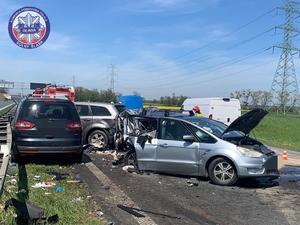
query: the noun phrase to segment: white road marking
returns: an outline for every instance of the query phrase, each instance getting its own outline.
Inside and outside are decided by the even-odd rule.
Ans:
[[[109,190],[113,196],[114,199],[118,199],[118,203],[120,204],[134,206],[137,208],[141,208],[128,196],[116,185],[94,164],[90,162],[85,164],[85,165],[96,177],[103,185],[108,186],[111,188]],[[142,218],[139,218],[132,215],[132,216],[137,223],[141,225],[157,225],[147,214],[143,213],[146,217]]]

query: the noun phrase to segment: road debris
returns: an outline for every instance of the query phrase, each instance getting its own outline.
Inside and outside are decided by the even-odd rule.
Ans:
[[[17,180],[14,178],[12,179],[7,181],[7,183],[13,184],[17,184]]]
[[[78,175],[77,174],[75,178],[78,182],[79,180],[79,183],[83,183],[83,179],[82,176]]]
[[[187,180],[188,186],[190,187],[194,186],[198,186],[199,184],[199,182],[194,178],[190,178],[192,179]]]
[[[42,176],[36,175],[32,178],[35,179],[33,180],[40,181],[41,177]]]
[[[16,173],[8,172],[7,172],[6,176],[9,177],[16,177],[18,175]]]
[[[58,193],[62,192],[63,190],[64,189],[60,186],[56,186],[55,188],[55,192]]]
[[[144,215],[137,212],[133,210],[133,208],[118,204],[117,207],[120,208],[120,209],[125,211],[137,217],[142,218],[140,217],[145,217]]]
[[[75,180],[67,180],[67,183],[83,183],[83,179],[80,175],[76,175]]]
[[[58,223],[59,219],[57,214],[49,217],[45,217],[45,210],[42,208],[37,206],[32,203],[28,202],[29,201],[22,202],[14,198],[11,198],[5,202],[4,210],[6,211],[7,210],[9,206],[13,206],[24,224],[37,224],[37,222],[41,222],[53,224]]]
[[[95,212],[95,215],[98,217],[102,217],[104,214],[102,211],[98,210]]]
[[[109,156],[113,157],[113,160],[118,160],[119,158],[119,153],[118,155],[117,151],[113,150],[115,151],[110,150],[107,150],[103,151],[97,151],[96,153],[104,157],[108,157]]]
[[[117,159],[112,161],[112,165],[116,165],[114,166],[124,163],[124,155],[122,155]]]
[[[23,189],[21,189],[16,192],[17,194],[22,193],[27,193],[27,190]]]
[[[127,166],[123,166],[122,169],[123,171],[128,172],[130,171],[127,171],[131,168],[132,169],[134,169],[134,166],[132,165],[125,165]]]
[[[56,183],[52,182],[39,182],[34,185],[30,187],[34,188],[47,188],[52,187],[56,185]]]
[[[82,201],[81,197],[73,197],[71,200],[72,204],[73,202],[74,204],[79,202]]]
[[[107,222],[106,225],[115,225],[115,223],[113,222]]]
[[[150,213],[149,214],[165,217],[173,219],[182,219],[181,217],[177,216],[173,216],[162,213],[150,211],[148,210],[140,209],[132,207],[130,207],[118,204],[117,207],[137,217],[144,217],[146,216],[138,212]]]
[[[52,180],[61,180],[65,179],[70,175],[67,173],[63,173],[55,172],[51,172],[48,174],[53,175]]]

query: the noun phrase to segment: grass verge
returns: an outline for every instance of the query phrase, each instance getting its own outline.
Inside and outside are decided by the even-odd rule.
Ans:
[[[104,218],[96,216],[94,212],[95,206],[88,193],[86,184],[82,183],[68,183],[67,180],[74,180],[76,175],[71,166],[63,167],[56,165],[43,165],[29,164],[25,166],[19,165],[18,166],[9,168],[5,186],[5,190],[0,200],[1,207],[3,206],[6,200],[13,197],[22,201],[28,200],[38,206],[44,208],[47,216],[58,214],[59,220],[59,225],[78,224],[100,225],[105,223]],[[49,173],[54,171],[61,173],[69,173],[67,179],[57,181],[55,180],[56,185],[63,188],[62,192],[58,193],[55,192],[55,187],[45,188],[32,188],[32,186],[39,181],[35,180],[34,176],[40,176],[40,181],[47,181],[52,181],[52,177]],[[7,211],[0,214],[0,224],[18,224],[16,221],[16,213],[12,206]],[[23,188],[26,192],[20,192]],[[16,176],[8,176],[14,174]]]
[[[11,104],[7,106],[6,106],[1,109],[0,110],[0,116],[4,115],[5,114],[11,110],[15,105],[16,104]]]
[[[285,148],[292,150],[300,151],[300,116],[290,115],[283,117],[270,114],[264,118],[258,126],[254,129],[253,133],[255,137],[267,144],[276,147]]]

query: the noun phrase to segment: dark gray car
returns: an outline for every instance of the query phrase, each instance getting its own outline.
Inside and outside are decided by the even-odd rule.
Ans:
[[[113,144],[113,139],[115,132],[115,119],[119,113],[125,110],[125,106],[121,104],[107,103],[80,102],[75,102],[76,107],[80,117],[83,128],[83,140],[85,144],[91,144],[96,147],[100,149],[106,149],[109,145]]]
[[[16,157],[37,154],[55,153],[64,154],[70,154],[79,159],[82,157],[82,132],[80,119],[75,107],[71,101],[63,99],[39,98],[34,98],[30,97],[23,100],[19,103],[14,119],[12,122],[13,156]]]

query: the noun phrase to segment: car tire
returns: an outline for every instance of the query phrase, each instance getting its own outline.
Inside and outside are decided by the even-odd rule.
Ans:
[[[106,133],[104,131],[100,130],[94,130],[88,137],[88,144],[90,144],[99,149],[106,149],[108,146],[108,137]]]
[[[225,158],[215,158],[210,164],[208,170],[209,177],[211,181],[215,184],[225,186],[230,186],[235,184],[238,178],[237,175],[235,167],[231,161]]]
[[[124,164],[126,165],[130,165],[135,166],[133,167],[137,169],[138,168],[137,163],[136,155],[135,151],[130,151],[126,153],[124,157]]]

